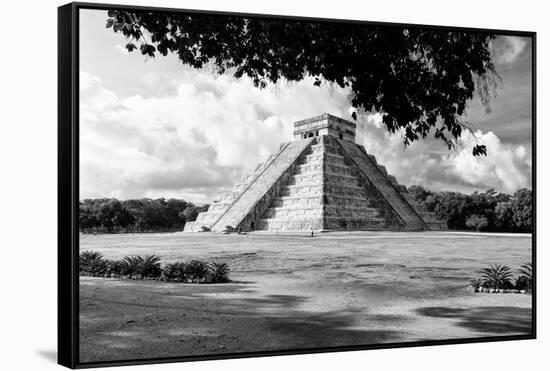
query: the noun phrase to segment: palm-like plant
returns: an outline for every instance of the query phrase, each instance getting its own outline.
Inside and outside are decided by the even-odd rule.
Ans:
[[[91,276],[96,276],[104,273],[105,269],[105,262],[101,253],[96,251],[87,250],[80,253],[79,258],[79,269],[80,273]]]
[[[532,289],[532,282],[533,270],[532,263],[528,263],[521,265],[519,270],[518,270],[520,274],[520,278],[523,278],[527,284],[527,291],[531,291]]]
[[[495,264],[481,270],[480,272],[483,280],[483,284],[493,289],[493,293],[501,289],[506,289],[512,286],[511,280],[513,276],[511,269],[507,265]]]
[[[146,277],[153,278],[159,277],[161,274],[161,269],[160,258],[155,255],[136,256],[126,256],[123,260],[125,266],[123,270],[125,275],[130,275],[134,278],[142,278]]]
[[[122,270],[122,274],[125,275],[132,275],[141,274],[141,267],[143,258],[140,256],[126,256],[123,258],[123,262],[124,266]]]
[[[474,279],[470,280],[470,285],[474,291],[475,293],[480,292],[481,289],[483,285],[483,281],[480,279]]]
[[[186,264],[185,269],[185,276],[188,281],[198,282],[204,279],[208,271],[206,263],[198,260],[192,260]]]
[[[207,268],[211,278],[212,282],[218,283],[229,282],[229,275],[230,269],[227,263],[221,262],[213,262],[209,264]]]
[[[82,260],[90,261],[91,260],[98,260],[103,258],[103,257],[102,253],[95,251],[90,250],[86,250],[86,251],[81,252],[79,258]]]
[[[160,257],[153,255],[146,255],[142,258],[141,267],[141,273],[143,277],[155,278],[161,276],[161,268]]]

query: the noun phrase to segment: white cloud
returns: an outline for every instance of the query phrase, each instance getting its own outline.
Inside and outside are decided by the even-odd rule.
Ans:
[[[140,197],[147,194],[159,196],[169,194],[192,198],[202,193],[201,201],[209,201],[242,178],[292,137],[292,122],[327,111],[337,115],[345,114],[339,107],[347,107],[347,92],[341,88],[323,89],[316,88],[310,79],[294,84],[283,82],[263,90],[255,89],[247,78],[237,80],[228,76],[220,76],[186,68],[177,78],[177,87],[170,96],[145,98],[139,95],[122,98],[104,88],[101,80],[82,71],[81,77],[81,197]],[[156,80],[148,77],[147,82],[148,89],[164,82],[163,77]]]
[[[124,198],[151,197],[180,197],[195,202],[211,202],[238,182],[284,143],[292,139],[293,121],[327,112],[347,118],[351,113],[347,90],[336,87],[315,87],[310,78],[298,83],[283,82],[263,90],[254,88],[249,80],[216,75],[191,69],[183,69],[182,73],[172,77],[170,86],[161,95],[147,97],[139,95],[121,97],[106,89],[99,78],[81,72],[81,123],[80,140],[81,162],[81,197],[113,197]],[[473,158],[471,154],[473,137],[463,134],[464,150],[451,154],[438,142],[430,141],[415,143],[405,150],[400,135],[389,135],[382,125],[380,114],[361,117],[358,123],[358,140],[405,185],[419,184],[435,190],[455,190],[468,191],[491,188],[511,192],[520,187],[530,186],[530,154],[521,146],[506,146],[492,133],[478,133],[482,142],[487,145],[489,156]],[[148,90],[161,91],[167,80],[162,76],[155,78],[149,75],[144,83]]]
[[[527,43],[527,39],[523,37],[509,36],[498,36],[493,42],[493,49],[494,57],[498,63],[508,64],[514,62],[519,56],[524,49]]]
[[[358,142],[362,142],[369,153],[374,154],[379,162],[387,167],[388,171],[397,177],[400,183],[407,185],[417,184],[433,190],[453,190],[467,192],[475,190],[486,190],[492,188],[500,191],[513,192],[522,187],[531,187],[531,156],[522,145],[506,145],[492,132],[483,133],[479,130],[474,134],[464,131],[460,140],[460,148],[455,151],[448,151],[441,141],[430,140],[415,142],[405,149],[400,135],[391,135],[384,129],[380,115],[376,114],[360,118],[358,130]],[[479,143],[487,146],[488,156],[473,157],[472,149],[476,142],[476,137]]]

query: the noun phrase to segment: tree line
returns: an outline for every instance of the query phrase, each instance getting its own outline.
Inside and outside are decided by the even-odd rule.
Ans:
[[[531,233],[533,228],[533,195],[531,189],[521,189],[512,194],[500,193],[491,189],[485,192],[475,192],[469,195],[456,192],[434,192],[427,190],[420,186],[412,186],[408,188],[414,199],[428,210],[434,212],[438,218],[445,221],[449,229],[460,230],[469,230],[499,232],[518,232]]]
[[[209,205],[199,206],[181,199],[140,199],[120,200],[112,198],[103,198],[101,199],[86,199],[79,202],[79,230],[84,233],[118,233],[141,232],[155,232],[183,230],[185,223],[196,219],[199,212],[208,210]]]
[[[484,192],[475,192],[469,195],[458,192],[433,192],[420,186],[412,186],[407,188],[413,199],[427,210],[434,212],[437,217],[446,222],[448,228],[454,230],[470,230],[496,232],[517,232],[532,233],[533,224],[533,198],[532,191],[528,189],[521,189],[512,194],[501,193],[491,190]],[[195,221],[199,212],[208,211],[209,204],[199,206],[181,199],[134,199],[121,201],[113,198],[87,199],[80,202],[79,213],[79,230],[84,233],[118,233],[141,232],[158,232],[183,230],[186,222]]]

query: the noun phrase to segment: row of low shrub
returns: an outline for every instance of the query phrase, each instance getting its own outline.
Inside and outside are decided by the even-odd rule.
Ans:
[[[94,251],[84,251],[80,254],[79,261],[79,269],[80,275],[84,276],[114,278],[131,279],[155,280],[190,283],[220,283],[229,282],[229,276],[230,270],[227,264],[223,262],[206,262],[198,260],[193,260],[186,262],[179,261],[171,264],[161,265],[160,259],[157,255],[131,256],[127,256],[120,260],[105,259],[101,253]]]
[[[531,263],[522,264],[518,271],[519,275],[515,279],[511,268],[505,265],[495,264],[481,270],[480,272],[480,278],[475,278],[470,281],[470,286],[474,292],[479,293],[479,292],[496,293],[521,292],[527,293],[532,291],[533,281],[533,271]]]

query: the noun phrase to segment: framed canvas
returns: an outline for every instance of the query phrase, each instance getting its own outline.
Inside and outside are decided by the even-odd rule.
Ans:
[[[535,85],[535,32],[467,28],[99,4],[73,3],[59,7],[58,114],[58,216],[59,364],[73,368],[527,339],[536,338]]]

